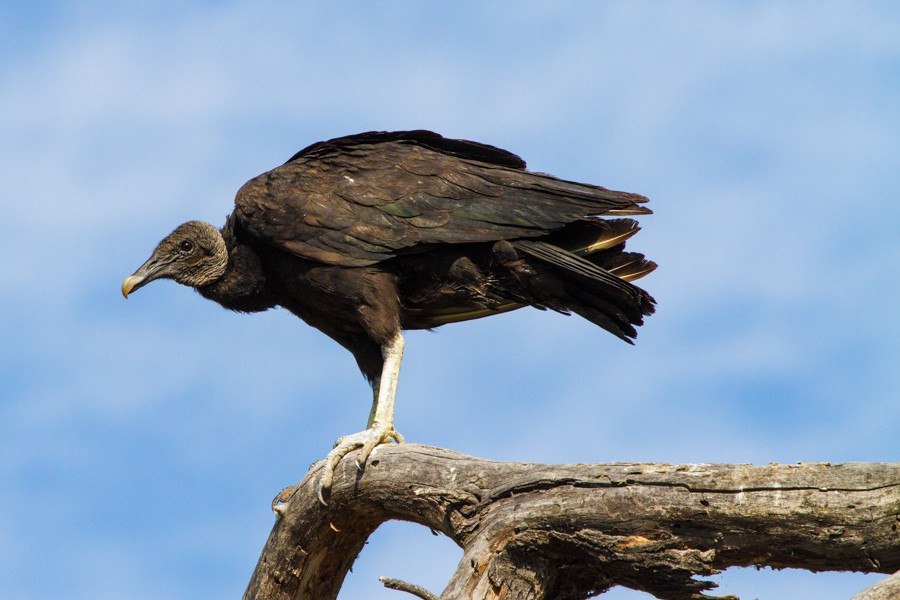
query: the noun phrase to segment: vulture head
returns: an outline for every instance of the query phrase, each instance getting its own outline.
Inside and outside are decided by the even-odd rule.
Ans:
[[[191,221],[181,225],[159,243],[149,259],[132,275],[126,278],[122,285],[122,293],[127,298],[130,293],[156,279],[172,279],[181,284],[196,288],[208,285],[216,281],[225,273],[228,263],[228,251],[223,237],[219,230],[210,224],[198,221]]]

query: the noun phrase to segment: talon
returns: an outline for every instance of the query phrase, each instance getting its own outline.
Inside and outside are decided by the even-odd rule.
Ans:
[[[358,448],[362,448],[355,461],[358,470],[363,472],[367,460],[377,446],[383,444],[390,443],[392,439],[402,443],[406,440],[392,427],[386,427],[377,425],[365,431],[341,437],[336,443],[334,447],[325,458],[323,469],[316,487],[316,493],[319,500],[323,505],[327,504],[324,499],[324,494],[331,488],[334,470],[339,461],[349,452]]]
[[[382,443],[380,439],[372,437],[366,442],[356,459],[357,466],[359,470],[363,470],[366,463],[372,451],[378,444]]]
[[[361,433],[348,436],[343,436],[336,442],[334,448],[329,452],[324,461],[323,469],[316,487],[316,493],[319,500],[323,505],[328,505],[324,500],[324,493],[330,489],[333,481],[334,470],[339,461],[349,452],[363,445],[363,441],[360,438]]]
[[[333,466],[327,459],[323,468],[323,472],[320,475],[316,485],[316,495],[319,501],[323,506],[327,506],[327,503],[324,498],[325,492],[330,490],[333,480]]]

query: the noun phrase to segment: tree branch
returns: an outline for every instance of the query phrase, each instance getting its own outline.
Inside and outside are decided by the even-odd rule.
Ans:
[[[407,592],[425,600],[438,600],[437,596],[420,586],[399,580],[385,577],[379,577],[379,581],[383,583],[386,588],[398,590]]]
[[[900,597],[900,571],[893,575],[863,590],[859,593],[853,596],[850,600],[895,600]]]
[[[700,599],[714,584],[693,579],[693,575],[709,575],[731,566],[762,566],[892,573],[900,568],[900,464],[871,463],[776,465],[682,465],[621,463],[586,465],[548,465],[493,462],[427,446],[407,444],[377,447],[364,473],[358,473],[351,454],[338,465],[328,507],[319,504],[313,486],[321,463],[317,463],[301,483],[280,493],[273,505],[279,516],[244,596],[245,600],[335,599],[346,574],[370,534],[386,519],[413,521],[444,533],[464,549],[464,556],[441,599],[504,598],[579,600],[619,584],[669,600]]]

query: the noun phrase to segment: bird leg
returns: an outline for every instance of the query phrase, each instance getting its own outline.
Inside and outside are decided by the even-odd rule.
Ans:
[[[404,443],[404,438],[393,428],[393,415],[396,391],[404,346],[402,334],[398,332],[392,341],[381,349],[384,360],[381,376],[376,378],[373,384],[374,399],[366,430],[339,438],[325,459],[325,463],[316,488],[316,492],[320,502],[326,504],[323,495],[324,491],[330,489],[333,479],[334,469],[339,461],[348,453],[358,448],[362,448],[356,459],[357,469],[362,470],[369,456],[377,445],[388,443],[393,439],[398,443]]]

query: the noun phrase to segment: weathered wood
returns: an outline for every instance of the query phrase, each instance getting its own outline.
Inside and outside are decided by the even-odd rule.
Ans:
[[[438,596],[423,588],[414,584],[382,576],[378,579],[383,583],[386,588],[398,590],[407,592],[425,600],[438,600]]]
[[[892,573],[900,568],[900,464],[871,463],[775,465],[681,465],[616,463],[608,464],[550,465],[494,462],[424,445],[379,446],[364,473],[358,473],[351,455],[339,464],[327,507],[317,502],[314,486],[318,463],[301,483],[280,493],[273,506],[279,516],[244,596],[245,600],[335,599],[345,575],[369,535],[386,519],[413,521],[446,534],[464,549],[464,556],[441,598],[447,600],[476,598],[581,599],[619,584],[670,600],[698,599],[715,585],[692,579],[692,575],[710,575],[733,565]]]
[[[900,596],[900,570],[897,573],[863,590],[851,598],[851,600],[897,600]]]

